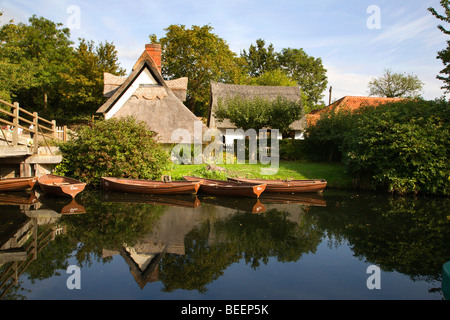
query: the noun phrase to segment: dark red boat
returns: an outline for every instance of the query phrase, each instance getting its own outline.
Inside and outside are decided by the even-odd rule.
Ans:
[[[322,192],[325,188],[327,184],[326,180],[322,179],[298,180],[278,180],[260,179],[238,178],[228,178],[229,181],[237,181],[251,183],[259,183],[267,185],[265,192],[272,193],[295,193],[318,192]]]
[[[32,189],[37,181],[37,177],[22,177],[18,178],[11,178],[1,179],[0,182],[0,191],[22,191],[28,189]]]
[[[124,178],[102,177],[102,185],[105,190],[134,193],[157,194],[196,194],[200,186],[201,182],[197,181],[193,182],[187,181],[171,181],[167,182],[163,181],[148,180],[128,179]]]

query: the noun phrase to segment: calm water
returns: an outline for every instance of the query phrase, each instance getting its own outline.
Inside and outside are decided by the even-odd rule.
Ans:
[[[42,196],[37,200],[29,193],[0,195],[0,298],[5,300],[64,299],[126,299],[169,300],[226,299],[251,300],[344,299],[357,300],[361,299],[442,300],[441,280],[442,264],[450,260],[450,224],[449,199],[437,198],[394,197],[385,195],[327,190],[321,195],[305,195],[289,198],[234,199],[203,196],[171,197],[158,197],[87,191],[77,196],[76,202]],[[368,289],[368,284],[379,284],[379,288]]]

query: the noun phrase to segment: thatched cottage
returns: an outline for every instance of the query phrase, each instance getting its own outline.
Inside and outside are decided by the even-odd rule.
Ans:
[[[186,99],[186,94],[188,78],[182,78],[171,80],[164,80],[161,75],[161,46],[157,44],[145,44],[145,50],[135,64],[131,73],[128,77],[119,77],[108,73],[104,73],[104,96],[110,98],[96,111],[106,119],[117,117],[132,116],[148,124],[149,129],[157,133],[157,142],[164,144],[172,144],[180,142],[179,137],[172,137],[173,132],[178,129],[182,129],[189,133],[192,142],[194,135],[194,124],[201,127],[203,132],[207,128],[183,103]]]
[[[245,99],[253,99],[260,97],[273,100],[280,96],[289,100],[297,102],[301,100],[301,92],[299,87],[287,86],[264,86],[242,85],[215,83],[211,83],[211,92],[208,118],[207,123],[208,127],[219,129],[225,137],[225,142],[230,141],[230,144],[233,139],[240,139],[244,138],[236,134],[234,135],[226,134],[227,129],[237,129],[235,125],[228,120],[220,121],[214,118],[214,112],[220,100],[226,105],[226,100],[238,96]],[[291,133],[289,135],[290,138],[299,139],[303,139],[303,133],[306,123],[305,116],[300,119],[290,124]],[[279,139],[282,138],[280,133]]]

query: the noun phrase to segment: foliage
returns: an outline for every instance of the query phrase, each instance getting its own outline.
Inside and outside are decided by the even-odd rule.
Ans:
[[[0,97],[8,101],[18,101],[20,105],[30,111],[35,111],[44,117],[53,119],[64,120],[78,116],[90,116],[104,101],[102,89],[103,83],[103,71],[123,76],[124,72],[117,63],[117,53],[113,44],[107,42],[95,48],[93,42],[82,39],[76,49],[70,39],[70,32],[68,28],[63,28],[61,23],[56,23],[44,18],[33,15],[28,21],[28,24],[22,23],[15,24],[11,21],[1,26],[0,31]]]
[[[416,98],[420,96],[420,93],[424,84],[416,75],[412,74],[408,74],[396,73],[389,69],[386,69],[381,77],[377,78],[373,78],[368,85],[370,90],[369,95],[374,96],[379,96],[392,98],[401,97]]]
[[[127,118],[113,119],[98,121],[91,125],[86,125],[79,128],[75,139],[60,144],[60,148],[63,158],[62,162],[57,166],[57,173],[71,176],[91,184],[98,185],[102,176],[121,177],[140,179],[159,179],[162,172],[169,163],[169,155],[154,141],[155,133],[148,130],[145,124],[137,121],[133,118]]]
[[[344,135],[353,125],[352,113],[345,108],[343,108],[337,111],[333,110],[329,112],[323,113],[315,125],[306,128],[305,148],[309,154],[309,157],[314,160],[323,161],[341,161],[342,157],[342,147]]]
[[[444,86],[440,88],[447,90],[446,93],[450,91],[450,42],[448,39],[447,41],[447,47],[437,53],[437,58],[441,60],[445,67],[440,72],[442,75],[437,75],[437,79],[444,81]],[[440,4],[444,9],[445,15],[439,14],[433,7],[427,9],[438,19],[444,22],[450,23],[450,4],[449,0],[441,0]],[[441,25],[438,25],[438,29],[446,35],[450,35],[450,32]]]
[[[289,125],[293,122],[301,118],[303,114],[303,109],[300,102],[295,102],[279,96],[273,101],[265,98],[259,97],[252,99],[247,99],[236,96],[225,101],[219,100],[215,113],[215,117],[220,120],[228,119],[238,127],[244,130],[253,129],[258,130],[264,128],[278,129],[282,133],[286,133],[290,130]]]
[[[246,72],[249,76],[257,78],[263,75],[264,73],[276,70],[279,66],[277,59],[277,55],[272,44],[269,44],[267,48],[265,48],[265,41],[262,39],[256,39],[256,45],[251,44],[249,48],[248,52],[244,49],[241,56],[246,62]]]
[[[279,53],[274,51],[273,45],[269,44],[266,49],[264,40],[258,39],[255,45],[251,45],[248,52],[244,50],[241,56],[245,62],[245,70],[250,79],[245,79],[244,84],[254,81],[263,85],[278,85],[282,86],[295,84],[300,87],[305,96],[305,108],[312,109],[323,97],[322,93],[325,89],[327,85],[326,69],[324,68],[320,58],[315,58],[306,54],[303,49],[284,48]],[[274,77],[269,84],[265,83],[269,77]]]
[[[392,192],[411,193],[450,194],[450,172],[449,157],[450,151],[449,102],[442,100],[433,101],[415,100],[379,106],[375,108],[366,108],[355,118],[350,130],[344,133],[344,142],[342,148],[346,163],[353,174],[368,177],[379,187]]]
[[[326,159],[336,161],[344,161],[350,174],[362,182],[370,182],[373,188],[393,192],[404,193],[449,194],[450,170],[448,158],[450,147],[448,137],[450,133],[449,122],[449,102],[443,100],[427,101],[417,99],[371,107],[363,107],[353,114],[348,111],[331,112],[322,115],[315,125],[307,129],[306,143],[308,152],[322,160]]]
[[[284,48],[278,56],[278,60],[282,69],[287,71],[290,78],[297,82],[303,92],[306,94],[307,98],[306,105],[311,108],[321,100],[323,96],[322,92],[326,89],[328,81],[326,74],[327,71],[324,67],[321,58],[315,58],[305,53],[303,49]]]
[[[189,29],[182,25],[171,25],[165,29],[166,35],[159,39],[162,49],[162,73],[168,79],[183,77],[189,77],[187,93],[187,99],[185,103],[188,108],[199,116],[205,115],[208,105],[209,100],[210,84],[212,81],[219,82],[233,82],[240,72],[238,67],[236,55],[230,49],[227,43],[221,38],[212,32],[213,28],[209,25],[201,26],[193,26]],[[152,34],[151,39],[156,40]]]

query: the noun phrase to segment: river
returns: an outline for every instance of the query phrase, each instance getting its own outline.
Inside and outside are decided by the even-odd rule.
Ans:
[[[286,198],[264,195],[259,199],[213,197],[200,194],[196,196],[157,196],[113,193],[96,190],[86,190],[73,201],[31,193],[0,194],[0,296],[2,300],[118,299],[139,300],[353,300],[443,300],[442,265],[450,259],[450,215],[448,198],[400,196],[331,190],[319,194],[305,194]]]

